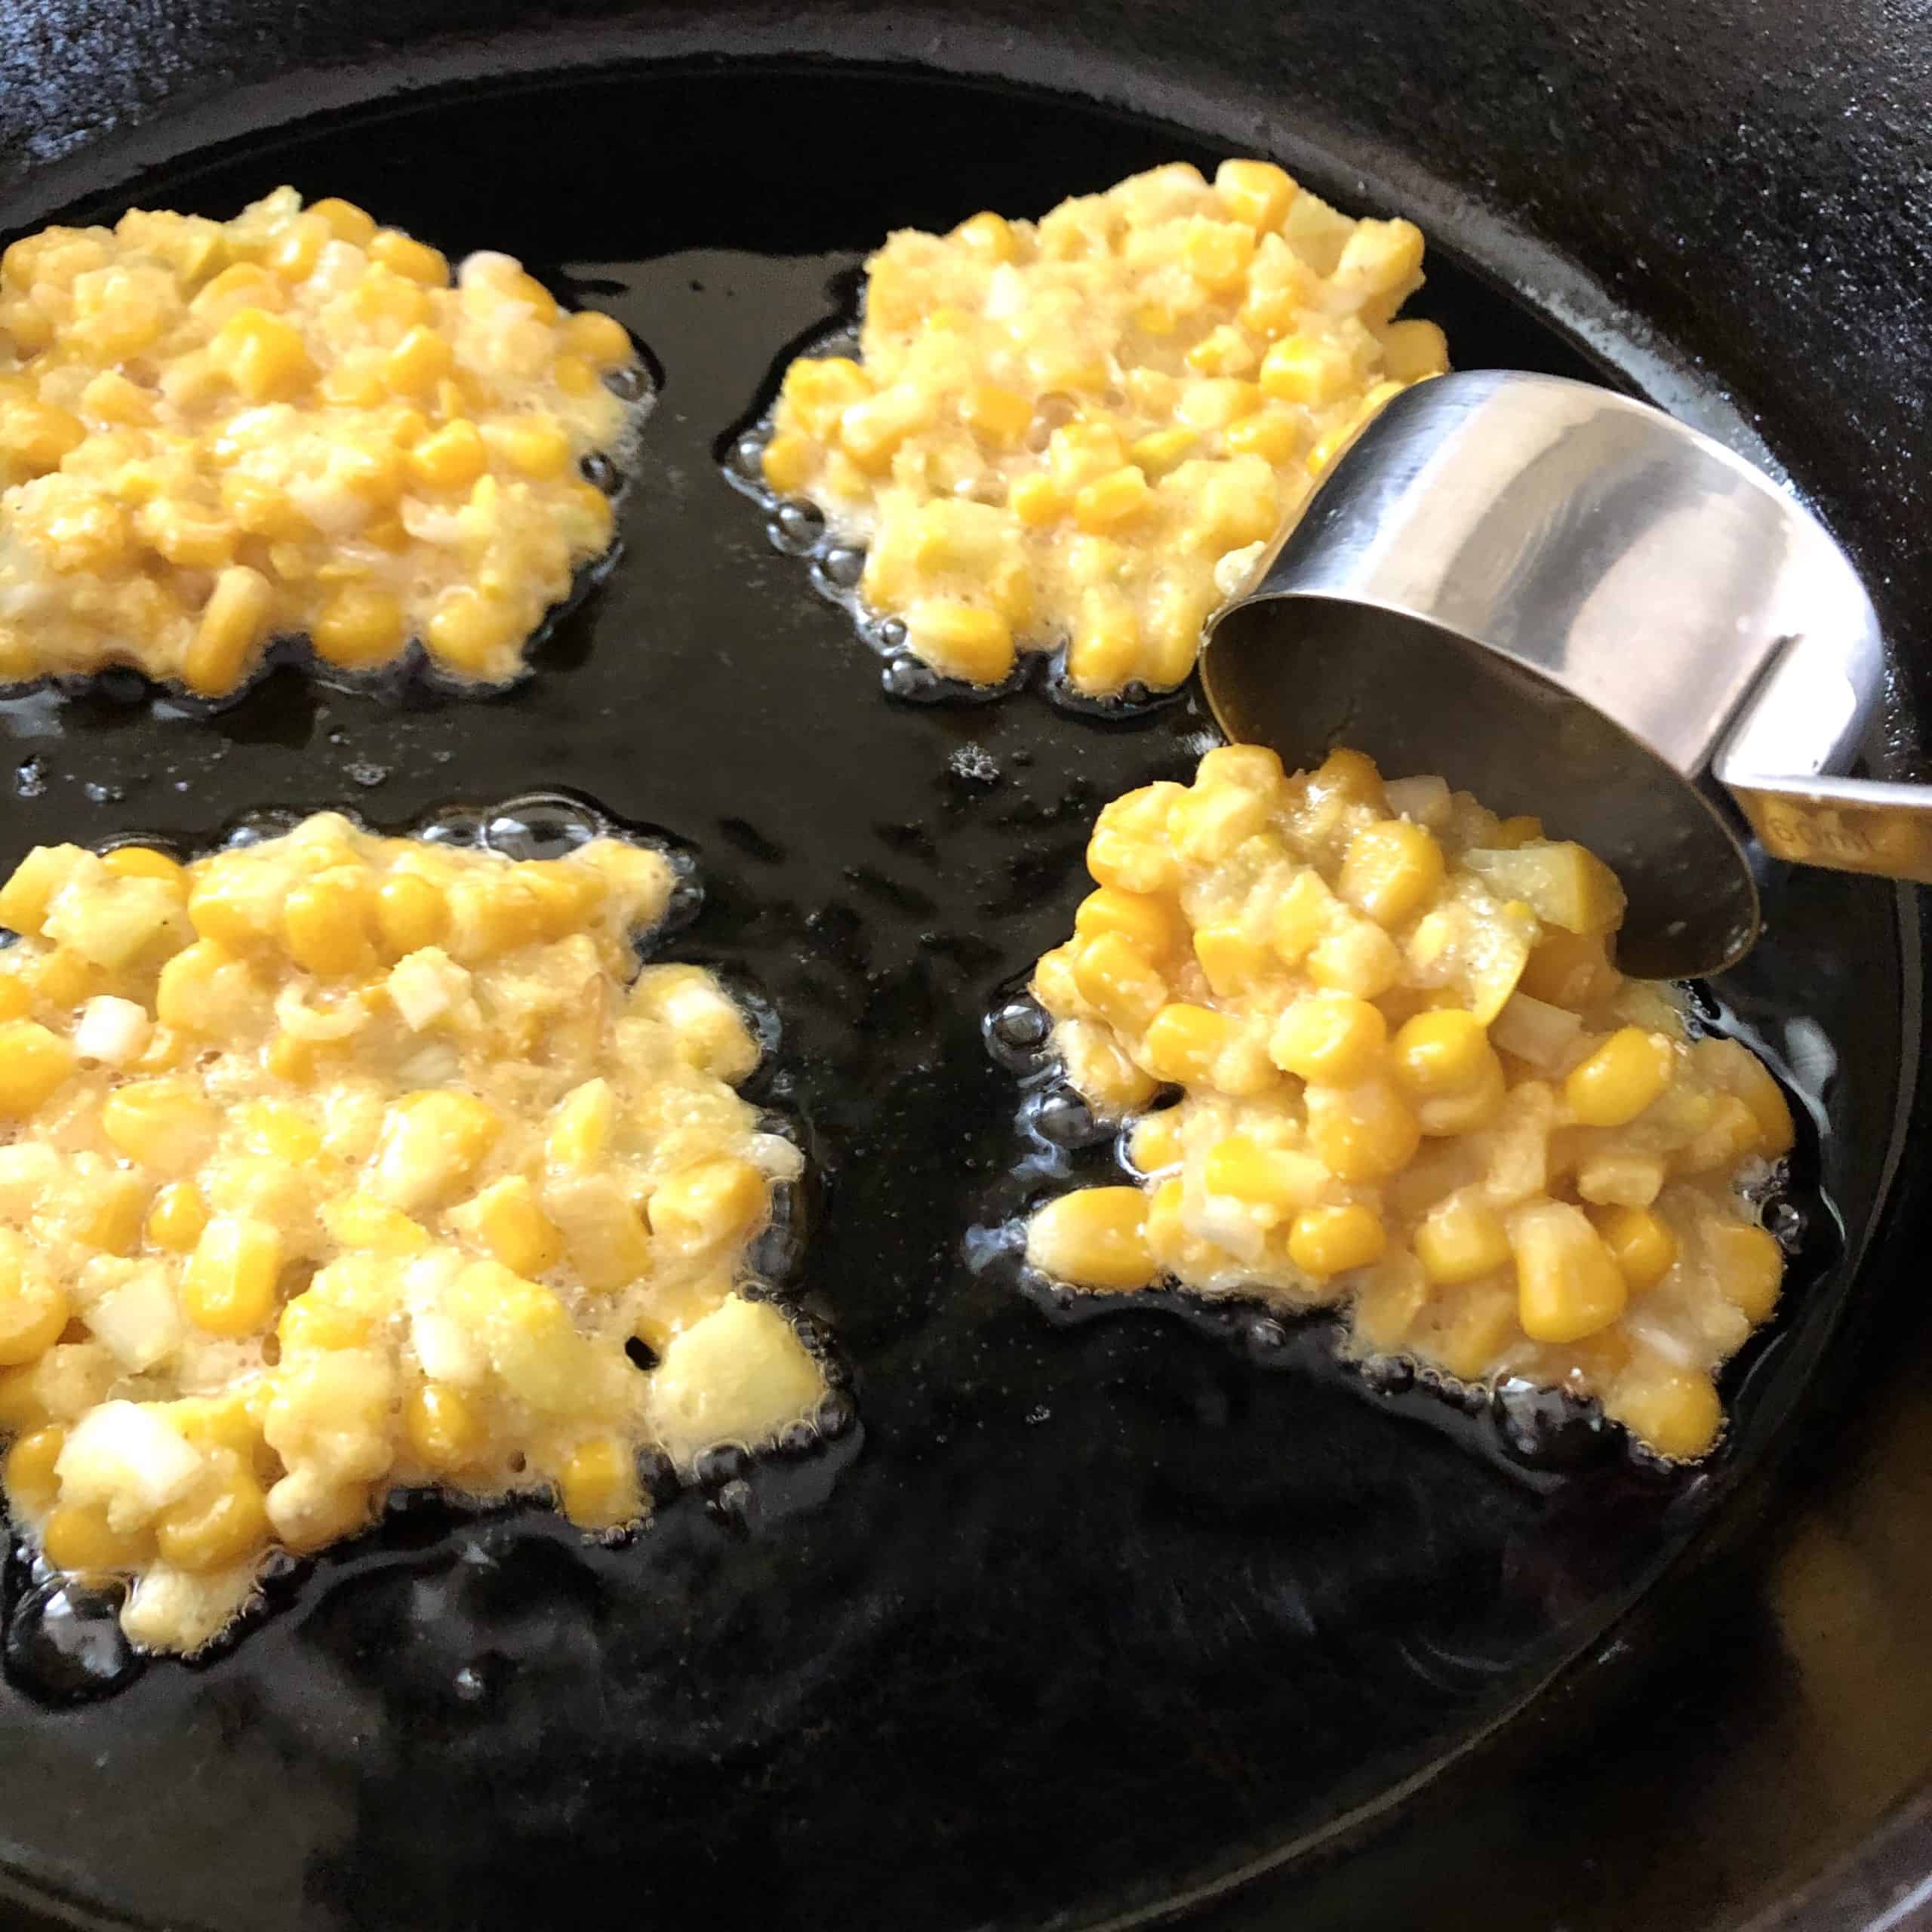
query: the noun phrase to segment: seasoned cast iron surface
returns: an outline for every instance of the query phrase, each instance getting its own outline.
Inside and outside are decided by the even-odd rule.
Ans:
[[[1789,1315],[1737,1380],[1740,1427],[1709,1474],[1648,1475],[1597,1452],[1565,1474],[1513,1462],[1491,1426],[1419,1392],[1384,1396],[1332,1367],[1320,1327],[1243,1343],[1143,1315],[1060,1325],[961,1247],[1018,1151],[1016,1084],[981,1042],[982,1015],[1070,921],[1091,814],[1118,789],[1189,767],[1206,727],[1192,697],[1124,724],[1066,718],[1032,693],[990,708],[891,703],[872,657],[717,469],[720,440],[767,392],[774,351],[829,315],[863,245],[892,224],[943,224],[983,204],[1025,212],[1190,147],[1058,101],[819,76],[623,81],[334,128],[103,193],[221,213],[281,180],[358,198],[450,251],[503,246],[628,321],[665,371],[614,577],[542,649],[537,677],[509,700],[398,710],[277,676],[211,725],[138,705],[32,697],[0,709],[12,764],[5,848],[142,830],[202,841],[254,806],[345,804],[396,826],[440,806],[564,786],[691,843],[709,896],[675,949],[754,985],[784,1021],[770,1091],[807,1123],[823,1189],[806,1280],[856,1368],[860,1429],[820,1459],[756,1476],[745,1513],[684,1495],[632,1546],[601,1551],[543,1512],[408,1509],[294,1583],[275,1615],[205,1666],[157,1664],[112,1700],[63,1711],[0,1693],[0,1843],[34,1880],[139,1922],[213,1927],[541,1926],[618,1914],[872,1930],[1086,1919],[1289,1846],[1461,1750],[1604,1628],[1777,1441],[1835,1318],[1845,1278],[1819,1180],[1862,1241],[1893,1137],[1906,989],[1892,902],[1868,881],[1771,877],[1772,940],[1721,993],[1830,1115],[1802,1157],[1810,1231]],[[1545,1926],[1547,1900],[1451,1883],[1398,1860],[1367,1904],[1331,1870],[1300,1881],[1310,1924]],[[1577,352],[1441,258],[1426,298],[1460,359],[1590,372]],[[1509,1758],[1451,1775],[1470,1805],[1503,1801]],[[1630,1925],[1626,1899],[1575,1899],[1566,1925]],[[1456,1834],[1420,1827],[1448,1863]]]

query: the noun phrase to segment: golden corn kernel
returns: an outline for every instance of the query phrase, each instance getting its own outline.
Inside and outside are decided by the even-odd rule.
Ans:
[[[103,863],[109,874],[118,878],[153,879],[182,889],[185,897],[186,875],[185,868],[174,858],[151,847],[132,845],[118,847],[103,854]]]
[[[1417,318],[1387,324],[1381,331],[1384,367],[1390,379],[1407,385],[1447,371],[1448,365],[1447,340],[1438,324]]]
[[[1023,525],[1032,528],[1044,528],[1064,514],[1069,507],[1069,497],[1049,475],[1039,472],[1028,472],[1015,478],[1010,487],[1007,499],[1008,508]]]
[[[578,1445],[568,1458],[558,1478],[558,1500],[563,1512],[570,1521],[586,1529],[608,1529],[632,1521],[641,1513],[644,1505],[633,1451],[617,1438],[595,1436]]]
[[[55,470],[66,455],[85,441],[87,430],[81,421],[67,411],[37,400],[23,398],[0,402],[0,477],[22,481]]]
[[[686,1253],[703,1248],[729,1248],[743,1242],[762,1224],[769,1210],[769,1184],[762,1172],[746,1161],[720,1156],[681,1170],[662,1181],[648,1198],[648,1216],[652,1235]]]
[[[1416,1014],[1404,1023],[1395,1035],[1392,1054],[1397,1077],[1407,1091],[1420,1098],[1463,1091],[1480,1082],[1493,1056],[1486,1029],[1472,1014],[1459,1008],[1442,1008]]]
[[[1784,1265],[1784,1254],[1775,1238],[1763,1227],[1742,1223],[1726,1223],[1706,1229],[1706,1247],[1721,1293],[1755,1324],[1768,1320],[1780,1294]]]
[[[1374,1078],[1346,1087],[1309,1085],[1306,1094],[1309,1146],[1338,1178],[1350,1183],[1377,1180],[1397,1171],[1412,1158],[1420,1143],[1420,1129],[1414,1113],[1394,1086],[1385,1079]]]
[[[1296,1217],[1287,1241],[1288,1255],[1295,1265],[1316,1278],[1324,1279],[1379,1261],[1387,1248],[1386,1232],[1379,1217],[1367,1206],[1359,1203],[1337,1206],[1316,1206],[1305,1209]]]
[[[981,211],[958,226],[953,232],[955,238],[968,244],[977,252],[996,262],[1011,261],[1017,253],[1018,244],[1010,224],[1000,215],[990,211]]]
[[[1509,1266],[1513,1256],[1507,1232],[1500,1216],[1478,1195],[1460,1192],[1436,1204],[1416,1227],[1413,1237],[1414,1250],[1428,1281],[1435,1286],[1459,1285]]]
[[[72,1574],[129,1572],[140,1568],[151,1560],[155,1549],[152,1533],[146,1527],[125,1533],[112,1528],[103,1505],[59,1505],[49,1512],[42,1532],[42,1547],[46,1556],[58,1569]]]
[[[1614,1207],[1596,1211],[1589,1217],[1616,1261],[1632,1294],[1641,1294],[1656,1287],[1667,1275],[1677,1259],[1679,1243],[1668,1223],[1648,1208],[1640,1207]]]
[[[208,1222],[208,1209],[198,1187],[192,1180],[169,1182],[158,1192],[144,1226],[146,1238],[152,1245],[177,1253],[186,1253],[195,1246]]]
[[[1278,1217],[1288,1218],[1315,1204],[1330,1180],[1327,1170],[1316,1157],[1297,1149],[1265,1146],[1238,1134],[1219,1140],[1208,1152],[1202,1174],[1208,1193],[1225,1196],[1274,1211]]]
[[[1310,950],[1305,961],[1306,971],[1317,985],[1328,990],[1349,993],[1362,1000],[1377,999],[1397,984],[1402,975],[1404,961],[1399,949],[1385,930],[1367,919],[1345,915],[1345,922],[1331,929]]]
[[[309,204],[307,213],[323,220],[334,238],[365,248],[377,231],[374,219],[359,207],[340,197],[328,197]]]
[[[563,476],[571,464],[569,435],[552,416],[534,414],[494,421],[482,426],[482,437],[489,450],[519,475],[540,481]]]
[[[441,891],[432,881],[417,875],[395,872],[384,879],[377,893],[375,919],[384,950],[390,958],[398,958],[438,943],[448,928],[448,907]]]
[[[563,337],[572,353],[583,358],[598,371],[608,371],[626,365],[634,359],[635,351],[629,332],[615,318],[595,310],[575,311],[563,320]]]
[[[502,1132],[503,1121],[492,1108],[473,1096],[453,1091],[432,1090],[405,1095],[388,1109],[369,1186],[378,1198],[408,1213],[446,1199],[468,1180]]]
[[[15,974],[0,973],[0,1022],[21,1017],[30,1011],[32,1001],[32,995],[25,982]]]
[[[447,423],[419,441],[409,451],[406,460],[412,478],[418,487],[441,492],[467,491],[488,468],[489,452],[475,423],[464,417]]]
[[[1158,959],[1176,952],[1187,941],[1187,925],[1177,903],[1168,895],[1130,893],[1113,887],[1103,887],[1088,896],[1075,911],[1075,928],[1076,936],[1088,939],[1103,931],[1118,932],[1140,946],[1151,958]]]
[[[393,593],[374,585],[348,585],[332,594],[318,612],[310,627],[311,640],[318,656],[344,669],[358,669],[389,661],[399,654],[408,639],[408,622],[398,600]]]
[[[1213,180],[1217,195],[1232,217],[1262,232],[1278,229],[1297,192],[1297,185],[1286,172],[1272,163],[1251,159],[1230,159],[1220,164]]]
[[[1318,337],[1288,336],[1272,345],[1263,359],[1260,375],[1260,386],[1267,395],[1296,403],[1318,407],[1333,402],[1346,394],[1355,383],[1356,373],[1352,358],[1340,345]]]
[[[373,1332],[375,1321],[369,1311],[340,1304],[311,1291],[294,1297],[283,1309],[275,1327],[281,1354],[285,1361],[303,1353],[355,1349],[367,1344]]]
[[[0,1367],[17,1367],[36,1361],[59,1340],[72,1310],[66,1293],[57,1281],[32,1266],[17,1244],[0,1248]]]
[[[110,1255],[124,1256],[130,1253],[140,1238],[149,1203],[149,1188],[142,1177],[125,1171],[101,1176],[97,1183],[73,1197],[73,1218],[71,1224],[75,1238],[86,1246]]]
[[[20,1119],[35,1112],[52,1097],[75,1069],[75,1055],[68,1041],[35,1022],[21,1018],[0,1023],[0,1118]]]
[[[1145,474],[1132,465],[1124,465],[1085,483],[1075,494],[1072,505],[1075,521],[1081,529],[1094,532],[1112,531],[1140,515],[1152,500],[1152,492]]]
[[[217,1121],[214,1111],[191,1081],[177,1075],[128,1082],[112,1091],[102,1106],[101,1129],[115,1149],[131,1161],[164,1174],[185,1174],[198,1164],[213,1139]]]
[[[1148,433],[1136,440],[1127,451],[1130,461],[1149,480],[1158,480],[1188,457],[1199,446],[1200,438],[1197,432],[1183,426]]]
[[[1429,903],[1441,889],[1445,875],[1445,863],[1441,847],[1427,829],[1403,820],[1392,820],[1364,828],[1354,835],[1347,847],[1337,886],[1340,897],[1386,928],[1401,925]]]
[[[1662,1455],[1675,1459],[1694,1459],[1706,1453],[1716,1441],[1724,1422],[1721,1403],[1709,1377],[1691,1370],[1659,1366],[1641,1375],[1634,1373],[1620,1382],[1607,1407],[1611,1415]]]
[[[1220,998],[1234,998],[1269,978],[1275,971],[1275,960],[1269,948],[1232,926],[1211,926],[1201,928],[1192,935],[1192,949],[1212,991]]]
[[[961,420],[982,440],[997,448],[1007,448],[1017,445],[1031,422],[1033,412],[1031,402],[1019,392],[982,383],[967,389],[959,405]]]
[[[1085,694],[1100,695],[1118,690],[1132,678],[1142,657],[1142,637],[1139,618],[1125,595],[1110,583],[1089,584],[1081,593],[1078,617],[1069,646],[1066,672],[1075,688]]]
[[[1239,1032],[1238,1023],[1229,1016],[1199,1006],[1180,1001],[1164,1004],[1146,1024],[1141,1054],[1150,1072],[1158,1079],[1189,1084],[1212,1084],[1216,1060]]]
[[[1081,999],[1099,1017],[1129,1035],[1140,1035],[1169,999],[1167,983],[1144,950],[1119,931],[1103,931],[1080,949],[1074,961],[1074,980]]]
[[[1305,1080],[1346,1087],[1368,1078],[1380,1066],[1387,1038],[1386,1023],[1379,1009],[1348,994],[1326,992],[1298,1000],[1282,1014],[1269,1042],[1269,1054],[1276,1065]]]
[[[1126,1186],[1080,1189],[1051,1200],[1036,1210],[1028,1222],[1026,1248],[1029,1264],[1051,1278],[1095,1289],[1127,1291],[1151,1286],[1158,1272],[1146,1238],[1146,1203],[1139,1189]]]
[[[437,660],[474,677],[505,675],[506,660],[525,629],[513,606],[504,599],[492,597],[465,585],[445,590],[438,598],[427,623],[426,643]]]
[[[1179,1164],[1183,1155],[1178,1108],[1167,1108],[1144,1116],[1134,1126],[1130,1139],[1131,1158],[1134,1168],[1143,1174],[1151,1174]]]
[[[248,565],[236,565],[220,571],[183,660],[182,679],[191,691],[204,696],[222,695],[235,688],[266,638],[275,597],[268,579]]]
[[[394,1254],[417,1253],[431,1244],[431,1236],[420,1223],[368,1193],[352,1192],[332,1198],[322,1204],[319,1214],[330,1238],[344,1248]]]
[[[376,968],[377,954],[371,931],[375,912],[374,897],[366,869],[358,867],[334,869],[312,878],[290,891],[283,912],[284,939],[291,959],[302,970],[325,977],[366,977]]]
[[[820,449],[810,437],[799,431],[783,431],[774,435],[765,445],[761,458],[764,478],[771,488],[781,494],[789,495],[802,492],[819,465]]]
[[[1270,940],[1275,953],[1289,965],[1300,965],[1329,933],[1340,912],[1339,904],[1320,875],[1312,869],[1297,872],[1276,905],[1271,924]]]
[[[918,654],[940,673],[981,685],[1001,682],[1012,672],[1017,656],[1010,624],[998,612],[949,600],[927,600],[910,607],[906,614],[908,642]]]
[[[363,244],[371,260],[411,281],[430,288],[443,288],[449,282],[448,261],[438,251],[393,229],[380,229]]]
[[[239,1458],[231,1453],[220,1459],[200,1484],[160,1514],[154,1524],[155,1543],[162,1560],[180,1569],[202,1573],[235,1564],[267,1543],[272,1531],[261,1487]]]
[[[482,1461],[490,1446],[488,1432],[473,1404],[461,1391],[446,1383],[429,1381],[416,1386],[405,1400],[402,1417],[405,1438],[417,1458],[435,1474],[454,1475],[472,1468]]]
[[[250,401],[257,403],[289,399],[309,387],[317,372],[299,331],[281,316],[259,308],[242,308],[223,322],[209,340],[208,353],[212,363]]]
[[[275,1287],[283,1255],[280,1231],[269,1223],[247,1217],[219,1215],[209,1220],[188,1262],[181,1283],[182,1305],[189,1319],[208,1332],[235,1338],[256,1334],[268,1327],[275,1312]]]
[[[546,1141],[547,1157],[556,1165],[581,1171],[599,1163],[608,1153],[616,1127],[617,1114],[615,1093],[608,1081],[601,1078],[585,1083],[565,1097],[554,1113]]]
[[[7,1451],[4,1467],[4,1481],[8,1501],[17,1517],[23,1512],[30,1516],[42,1515],[54,1506],[59,1491],[55,1466],[66,1440],[66,1430],[56,1424],[35,1428],[17,1437]]]
[[[510,1176],[493,1183],[456,1214],[468,1217],[467,1223],[495,1259],[519,1276],[533,1278],[547,1272],[561,1258],[564,1247],[561,1233],[540,1207],[530,1182],[522,1176]]]
[[[1565,1077],[1562,1093],[1573,1117],[1582,1125],[1605,1128],[1620,1127],[1636,1118],[1663,1094],[1671,1082],[1675,1065],[1675,1051],[1666,1037],[1627,1026],[1610,1036]]]
[[[1577,1341],[1607,1327],[1622,1314],[1628,1300],[1628,1287],[1610,1248],[1580,1210],[1563,1203],[1546,1201],[1518,1211],[1509,1234],[1518,1273],[1518,1319],[1524,1332],[1534,1340],[1559,1344]]]

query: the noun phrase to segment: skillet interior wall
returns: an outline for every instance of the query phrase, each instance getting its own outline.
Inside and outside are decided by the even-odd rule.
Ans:
[[[1755,16],[1658,28],[1627,12],[1575,28],[1515,8],[1306,10],[1255,21],[1219,9],[1201,21],[1131,5],[1084,13],[1059,29],[1070,48],[1087,36],[1109,50],[1103,63],[1072,54],[1043,66],[1001,40],[996,12],[983,9],[936,45],[924,21],[837,9],[791,32],[949,63],[996,65],[1104,88],[1116,62],[1212,85],[1217,61],[1245,73],[1253,48],[1266,51],[1279,106],[1254,137],[1266,145],[1278,122],[1317,130],[1316,145],[1348,155],[1398,187],[1413,170],[1403,151],[1426,154],[1429,174],[1514,215],[1654,320],[1680,350],[1719,372],[1784,454],[1802,453],[1797,478],[1861,555],[1895,636],[1911,641],[1910,613],[1932,606],[1932,565],[1912,557],[1907,537],[1924,505],[1912,494],[1928,439],[1906,376],[1904,297],[1923,250],[1902,205],[1925,133],[1900,121],[1887,158],[1887,99],[1904,100],[1914,49],[1890,48],[1896,96],[1880,85],[1855,103],[1847,43],[1867,22],[1826,18],[1823,8],[1782,9],[1772,29]],[[269,8],[131,9],[109,20],[42,6],[0,45],[0,171],[16,172],[170,96],[255,80],[295,62],[367,56],[373,38],[481,34],[518,10],[391,8],[289,17]],[[1775,1740],[1740,1712],[1716,1708],[1706,1659],[1672,1687],[1678,1723],[1713,1725],[1770,1761]],[[1900,185],[1897,202],[1861,208],[1852,198],[1859,174]],[[1857,1608],[1835,1596],[1817,1611],[1848,1640],[1861,1628]],[[1848,1504],[1853,1536],[1884,1534],[1863,1491]],[[1491,1841],[1527,1854],[1521,1820],[1497,1814]],[[1820,220],[1803,274],[1790,227]],[[1901,1785],[1920,1768],[1900,1753],[1879,1754]],[[1626,1770],[1656,1769],[1633,1728]],[[1816,83],[1805,66],[1830,46],[1836,64]],[[1888,1796],[1875,1773],[1861,1795],[1877,1808]],[[1743,1641],[1776,1648],[1777,1632],[1758,1626]],[[1709,42],[1703,51],[1671,48],[1671,34]],[[1766,127],[1785,111],[1793,117],[1780,138]],[[660,9],[653,23],[674,27],[683,16]],[[748,34],[766,17],[745,9]]]

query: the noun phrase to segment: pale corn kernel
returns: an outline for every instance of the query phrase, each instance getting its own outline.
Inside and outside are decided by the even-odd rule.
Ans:
[[[1678,1239],[1667,1222],[1645,1206],[1602,1208],[1589,1217],[1634,1295],[1647,1293],[1662,1281],[1676,1262],[1679,1250]]]
[[[1309,1148],[1340,1180],[1352,1182],[1379,1180],[1398,1171],[1413,1158],[1420,1143],[1420,1128],[1415,1114],[1393,1084],[1377,1076],[1344,1088],[1312,1084],[1306,1091]]]
[[[1426,828],[1404,820],[1391,820],[1360,829],[1349,841],[1337,888],[1341,899],[1386,928],[1402,924],[1434,899],[1444,883],[1446,869],[1442,849]]]
[[[644,1503],[633,1451],[619,1438],[606,1435],[592,1438],[574,1448],[558,1476],[558,1491],[561,1511],[571,1522],[586,1529],[609,1529],[635,1520],[643,1512]]]
[[[1327,992],[1298,1000],[1284,1011],[1269,1041],[1269,1055],[1277,1066],[1306,1081],[1344,1087],[1367,1078],[1380,1067],[1387,1038],[1386,1023],[1379,1009],[1348,994]]]
[[[1580,1210],[1563,1203],[1546,1201],[1518,1211],[1510,1227],[1510,1240],[1518,1272],[1518,1319],[1524,1334],[1536,1341],[1559,1344],[1578,1341],[1607,1327],[1623,1312],[1629,1291],[1611,1249]]]
[[[468,1180],[502,1131],[502,1119],[488,1105],[474,1097],[454,1092],[429,1091],[405,1096],[388,1109],[369,1183],[372,1192],[389,1204],[408,1213],[445,1199]]]
[[[1143,1174],[1152,1174],[1179,1165],[1184,1152],[1180,1129],[1180,1109],[1168,1108],[1144,1116],[1134,1124],[1129,1139],[1130,1157],[1134,1168]]]
[[[1348,922],[1318,940],[1306,957],[1306,971],[1318,986],[1330,990],[1349,993],[1362,1000],[1377,999],[1395,985],[1401,977],[1403,963],[1400,950],[1386,931],[1364,918],[1349,918]]]
[[[1562,1094],[1573,1118],[1584,1126],[1619,1128],[1635,1119],[1659,1099],[1670,1085],[1675,1063],[1675,1052],[1667,1038],[1628,1026],[1614,1033],[1565,1077]]]
[[[1318,1279],[1324,1279],[1380,1260],[1387,1247],[1386,1231],[1380,1217],[1366,1204],[1355,1203],[1342,1205],[1310,1207],[1297,1215],[1287,1241],[1288,1256],[1296,1266]]]
[[[1284,409],[1266,408],[1232,424],[1223,433],[1223,445],[1230,454],[1258,456],[1272,464],[1281,466],[1297,455],[1304,441],[1304,430],[1295,417]]]
[[[1707,1103],[1708,1110],[1705,1124],[1687,1143],[1678,1148],[1670,1158],[1675,1172],[1697,1175],[1734,1164],[1758,1149],[1760,1132],[1756,1117],[1747,1104],[1734,1094],[1724,1094]]]
[[[1706,1230],[1706,1246],[1721,1294],[1755,1325],[1769,1319],[1780,1291],[1784,1264],[1784,1254],[1775,1237],[1762,1226],[1739,1222],[1718,1224]]]
[[[1131,891],[1152,893],[1171,890],[1177,881],[1179,869],[1174,856],[1166,844],[1166,828],[1174,802],[1183,793],[1180,786],[1155,785],[1124,795],[1102,808],[1085,854],[1088,870],[1097,882]]]
[[[65,1289],[36,1264],[17,1235],[7,1232],[8,1239],[0,1245],[0,1367],[15,1368],[38,1361],[60,1338],[72,1311]]]
[[[983,440],[1001,448],[1011,448],[1020,441],[1032,418],[1032,405],[1025,395],[992,383],[977,383],[968,389],[961,398],[959,406],[961,422]]]
[[[808,435],[798,431],[783,431],[773,435],[761,451],[761,461],[764,478],[771,488],[783,495],[794,495],[803,492],[818,467],[820,457],[819,448]]]
[[[1502,1218],[1477,1195],[1460,1192],[1435,1206],[1416,1226],[1412,1238],[1415,1254],[1429,1284],[1437,1286],[1460,1285],[1509,1266],[1514,1254]]]
[[[1145,951],[1119,931],[1103,931],[1081,947],[1075,958],[1072,977],[1081,1001],[1095,1014],[1128,1035],[1140,1035],[1169,999],[1168,984]]]
[[[763,1174],[745,1161],[720,1157],[700,1163],[666,1177],[648,1197],[648,1213],[651,1235],[685,1253],[743,1243],[763,1223],[769,1211],[769,1186]]]
[[[1129,1291],[1151,1286],[1158,1272],[1146,1238],[1146,1201],[1137,1187],[1112,1186],[1078,1189],[1049,1201],[1034,1212],[1026,1226],[1026,1256],[1030,1265],[1051,1278],[1099,1290]]]
[[[1089,584],[1081,593],[1078,619],[1069,645],[1067,671],[1074,687],[1085,695],[1100,695],[1117,689],[1129,681],[1142,656],[1142,634],[1139,618],[1125,595],[1111,584]]]
[[[1438,324],[1419,318],[1387,324],[1381,331],[1383,365],[1390,379],[1409,385],[1448,369],[1447,340]]]
[[[1420,1099],[1463,1093],[1482,1084],[1496,1058],[1485,1029],[1472,1013],[1451,1007],[1415,1014],[1404,1022],[1395,1036],[1392,1052],[1395,1075],[1407,1091]]]
[[[301,392],[313,382],[316,371],[299,331],[281,317],[260,308],[244,308],[227,318],[209,340],[208,353],[213,365],[252,403],[286,400]]]
[[[608,1081],[599,1077],[576,1088],[560,1103],[553,1116],[545,1144],[548,1158],[555,1165],[584,1171],[602,1161],[609,1149],[618,1122],[616,1095]]]
[[[196,1325],[213,1334],[235,1338],[254,1334],[269,1327],[275,1311],[276,1284],[283,1255],[282,1238],[275,1226],[247,1217],[220,1215],[211,1219],[198,1240],[182,1278],[181,1295],[183,1309]]]

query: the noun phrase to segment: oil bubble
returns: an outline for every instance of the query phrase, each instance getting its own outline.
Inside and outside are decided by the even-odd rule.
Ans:
[[[8,1622],[4,1648],[6,1675],[20,1687],[47,1702],[79,1703],[106,1696],[125,1687],[140,1674],[144,1665],[120,1626],[118,1594],[90,1589],[63,1578],[39,1584],[19,1600]]]
[[[608,829],[599,815],[577,800],[561,794],[532,793],[503,802],[481,823],[480,842],[488,849],[515,860],[544,860],[562,858],[602,835]]]

